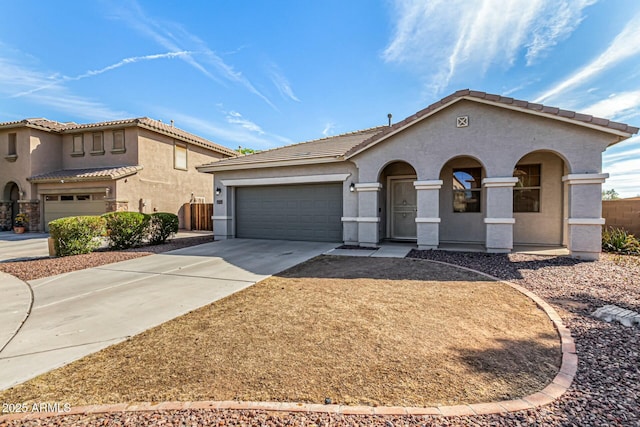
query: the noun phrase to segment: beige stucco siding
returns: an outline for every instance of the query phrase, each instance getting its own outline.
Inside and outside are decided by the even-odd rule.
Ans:
[[[7,183],[11,182],[15,182],[22,191],[29,191],[29,184],[26,178],[30,176],[31,163],[29,154],[30,140],[30,129],[22,128],[24,129],[11,129],[7,131],[0,131],[0,162],[2,162],[2,167],[0,167],[0,183],[3,191]],[[10,133],[16,133],[16,150],[17,158],[12,162],[5,159],[8,153],[9,137]]]
[[[207,174],[199,173],[195,167],[221,157],[222,155],[188,143],[187,154],[187,162],[188,170],[182,170],[174,168],[174,151],[175,139],[143,129],[139,129],[137,150],[139,154],[139,164],[144,167],[141,171],[125,180],[118,180],[115,198],[120,201],[128,201],[129,210],[150,213],[155,211],[173,213],[179,215],[181,227],[184,223],[183,204],[189,202],[193,193],[194,197],[205,197],[205,201],[211,203],[213,191],[211,176]]]
[[[82,132],[84,139],[84,155],[80,156],[72,156],[73,144],[73,134],[64,134],[62,137],[62,153],[63,165],[62,169],[75,169],[113,166],[138,165],[138,146],[137,142],[138,128],[134,127],[124,128],[125,134],[125,152],[113,151],[113,129],[98,131],[103,133],[104,149],[104,154],[91,153],[93,132]]]
[[[60,136],[43,131],[32,129],[30,131],[30,158],[31,160],[30,175],[35,175],[50,171],[62,169],[62,161]]]
[[[359,154],[353,158],[361,171],[361,180],[365,182],[375,182],[384,166],[390,162],[400,160],[408,162],[417,170],[418,180],[438,179],[442,166],[453,157],[464,155],[478,159],[486,169],[486,175],[492,177],[511,176],[514,166],[520,158],[534,150],[547,150],[559,153],[568,162],[570,173],[599,173],[601,169],[601,154],[613,138],[604,133],[551,119],[474,102],[460,101]],[[456,128],[456,118],[460,116],[469,116],[469,127]]]

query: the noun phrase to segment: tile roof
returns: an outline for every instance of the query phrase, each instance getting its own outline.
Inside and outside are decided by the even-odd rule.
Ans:
[[[322,161],[342,161],[351,157],[422,119],[458,101],[467,100],[484,103],[546,117],[588,127],[617,135],[626,138],[639,131],[637,127],[567,110],[546,106],[512,98],[465,89],[448,96],[407,118],[390,126],[383,126],[312,141],[299,143],[249,155],[226,159],[197,167],[201,172],[210,172],[257,167],[268,167],[299,164],[310,164]]]
[[[190,133],[181,129],[147,117],[126,119],[84,124],[78,124],[73,122],[67,123],[62,123],[42,118],[27,119],[19,121],[0,123],[0,128],[11,128],[28,127],[58,133],[74,133],[78,131],[104,129],[134,126],[145,128],[183,141],[192,143],[205,148],[212,149],[226,155],[235,157],[239,154],[236,151],[212,142],[206,139]]]
[[[49,131],[59,132],[63,130],[67,126],[76,123],[62,123],[55,121],[49,120],[45,118],[28,118],[23,120],[18,121],[6,122],[0,123],[0,128],[10,128],[29,127],[42,130]]]
[[[243,167],[247,165],[265,165],[272,164],[277,165],[282,162],[293,163],[299,162],[310,163],[322,161],[341,161],[345,152],[364,141],[382,132],[385,126],[373,128],[295,144],[289,145],[234,158],[225,159],[197,167],[202,170],[220,167],[226,169],[231,169],[235,166]]]
[[[580,125],[627,137],[638,132],[640,128],[605,119],[558,108],[488,93],[464,89],[456,92],[432,104],[420,111],[389,127],[385,128],[383,132],[372,137],[349,150],[345,155],[347,159],[365,149],[369,146],[378,142],[406,127],[454,103],[464,99],[477,102],[481,102],[528,113],[539,115]]]
[[[70,182],[87,181],[93,181],[114,180],[133,175],[144,168],[139,165],[134,166],[124,166],[75,169],[58,170],[37,175],[27,178],[31,182],[55,182],[65,180]]]

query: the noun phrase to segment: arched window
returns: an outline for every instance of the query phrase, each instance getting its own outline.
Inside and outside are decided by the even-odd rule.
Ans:
[[[481,212],[481,179],[482,169],[479,167],[473,167],[471,168],[462,168],[453,170],[453,212]]]

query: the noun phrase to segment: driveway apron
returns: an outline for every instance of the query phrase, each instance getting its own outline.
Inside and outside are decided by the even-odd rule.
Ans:
[[[197,246],[41,279],[29,282],[33,290],[34,300],[30,315],[18,333],[0,354],[0,389],[5,389],[133,336],[155,326],[243,289],[271,275],[321,254],[337,245],[328,243],[239,239],[231,239]]]

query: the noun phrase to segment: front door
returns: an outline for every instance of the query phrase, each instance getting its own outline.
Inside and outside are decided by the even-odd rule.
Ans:
[[[416,230],[417,196],[414,186],[414,179],[392,179],[390,182],[391,204],[390,202],[391,214],[391,238],[398,239],[416,239],[417,234]]]

